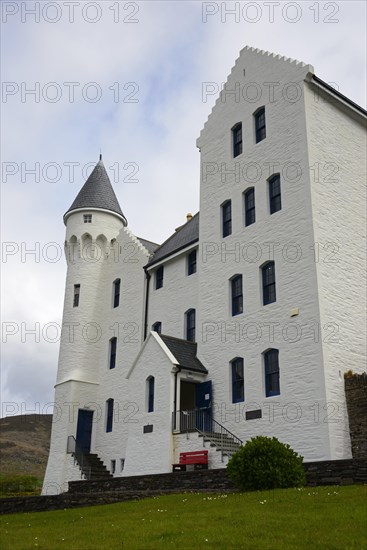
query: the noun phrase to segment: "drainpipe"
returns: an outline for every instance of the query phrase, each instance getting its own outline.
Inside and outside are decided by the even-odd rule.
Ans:
[[[146,290],[145,303],[144,324],[144,340],[145,342],[147,336],[148,320],[148,313],[149,293],[149,289],[151,276],[148,272],[146,268],[144,268],[146,277]]]
[[[177,422],[177,376],[181,371],[181,367],[177,365],[176,366],[178,370],[175,373],[174,395],[174,413],[173,430],[176,430]]]

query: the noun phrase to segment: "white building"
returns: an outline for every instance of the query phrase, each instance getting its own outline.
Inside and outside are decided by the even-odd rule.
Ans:
[[[198,212],[160,246],[134,236],[128,227],[101,159],[64,217],[68,268],[50,455],[44,485],[44,494],[67,489],[67,481],[81,478],[90,454],[97,455],[114,476],[169,472],[182,451],[209,449],[209,468],[223,467],[240,442],[257,435],[274,435],[303,455],[306,461],[351,458],[343,376],[344,371],[363,372],[365,365],[365,261],[363,240],[365,231],[366,111],[316,77],[312,66],[248,47],[243,49],[197,141],[201,156],[200,224]],[[71,452],[76,439],[79,450],[76,461]]]

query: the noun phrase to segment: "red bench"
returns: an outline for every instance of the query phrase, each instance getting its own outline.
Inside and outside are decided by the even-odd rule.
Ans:
[[[193,465],[195,470],[202,469],[208,469],[208,450],[201,450],[203,451],[184,452],[180,453],[179,458],[179,464],[173,464],[173,471],[186,471],[186,465]]]

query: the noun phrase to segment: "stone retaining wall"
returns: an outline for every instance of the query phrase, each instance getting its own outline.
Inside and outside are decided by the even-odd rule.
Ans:
[[[69,483],[69,492],[58,495],[35,497],[20,497],[0,499],[0,513],[47,511],[52,510],[113,503],[142,498],[162,494],[182,492],[230,492],[234,490],[233,485],[226,475],[226,468],[213,470],[204,470],[140,476],[114,478],[106,480],[86,481],[75,481]],[[343,485],[367,483],[367,461],[351,459],[335,461],[313,462],[304,464],[308,486],[325,485]]]
[[[367,458],[367,373],[357,374],[345,377],[345,392],[347,405],[352,452],[353,458]]]

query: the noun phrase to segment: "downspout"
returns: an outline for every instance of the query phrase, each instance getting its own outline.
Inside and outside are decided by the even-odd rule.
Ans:
[[[177,414],[176,416],[177,410],[177,376],[181,371],[181,367],[177,365],[176,364],[177,369],[175,373],[174,395],[174,402],[173,406],[174,410],[173,425],[173,429],[175,432],[177,425]]]
[[[146,268],[144,268],[146,277],[146,290],[145,303],[144,324],[144,340],[145,342],[147,336],[148,320],[148,313],[149,295],[149,291],[151,275],[148,272]]]

